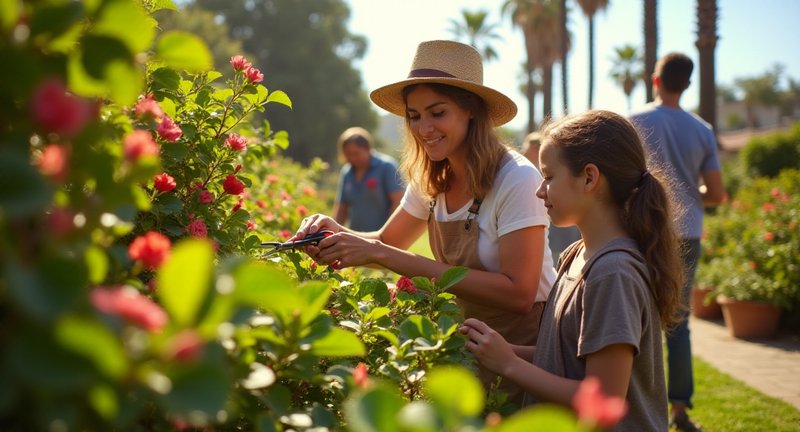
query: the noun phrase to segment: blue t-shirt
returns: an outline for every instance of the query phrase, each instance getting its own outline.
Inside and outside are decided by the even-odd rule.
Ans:
[[[698,116],[690,112],[661,105],[649,104],[645,109],[632,115],[631,120],[641,132],[651,156],[656,163],[667,169],[672,176],[678,189],[676,195],[678,200],[685,210],[685,214],[679,226],[680,234],[683,239],[701,239],[704,207],[699,190],[701,172],[720,171],[720,163],[717,150],[717,143],[712,127]]]
[[[356,180],[355,173],[350,164],[343,165],[340,174],[336,202],[348,205],[348,227],[358,231],[374,231],[381,228],[390,215],[391,206],[390,193],[403,191],[404,187],[397,170],[397,162],[389,156],[373,151],[368,169],[360,181]]]

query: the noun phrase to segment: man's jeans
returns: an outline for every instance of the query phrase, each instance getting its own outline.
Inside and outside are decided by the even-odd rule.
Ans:
[[[691,398],[694,391],[692,365],[692,356],[690,334],[688,323],[690,301],[694,277],[701,251],[700,239],[682,239],[681,244],[684,264],[686,271],[686,279],[685,284],[682,288],[682,302],[686,309],[681,314],[681,321],[672,328],[667,334],[668,388],[668,396],[670,403],[679,403],[692,408]]]

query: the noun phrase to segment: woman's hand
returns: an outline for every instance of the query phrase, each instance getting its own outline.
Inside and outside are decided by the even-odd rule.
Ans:
[[[517,358],[510,344],[497,332],[482,321],[472,318],[467,318],[459,329],[461,333],[468,337],[466,344],[466,348],[471,352],[484,367],[502,376],[506,376],[504,372]]]
[[[288,240],[299,240],[305,238],[308,234],[313,234],[321,230],[329,230],[335,233],[343,231],[343,228],[331,217],[321,214],[315,214],[303,219],[300,226],[293,237]]]
[[[379,241],[375,240],[366,239],[350,232],[340,232],[326,238],[320,242],[318,246],[310,246],[305,250],[318,262],[330,265],[335,269],[347,267],[367,265],[376,263],[377,257],[380,251],[382,245]]]

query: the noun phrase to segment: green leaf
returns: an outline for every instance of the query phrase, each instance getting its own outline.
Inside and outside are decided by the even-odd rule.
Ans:
[[[292,109],[292,103],[290,99],[286,93],[280,90],[276,90],[269,94],[267,98],[266,103],[271,103],[273,102],[282,104]]]
[[[400,334],[401,338],[406,340],[421,337],[430,340],[434,339],[437,332],[437,328],[433,322],[429,318],[419,315],[411,315],[400,326]]]
[[[114,38],[107,37],[87,36],[81,40],[81,48],[70,53],[68,60],[68,79],[70,88],[77,94],[92,97],[96,96],[108,97],[118,104],[127,105],[134,102],[143,88],[144,82],[143,72],[137,68],[133,61],[133,57],[127,47]]]
[[[90,389],[88,397],[90,405],[94,408],[95,411],[101,415],[104,419],[109,420],[114,419],[117,415],[119,411],[119,402],[116,393],[112,387],[108,385],[101,384],[95,386]]]
[[[32,39],[37,38],[41,35],[48,35],[51,39],[67,31],[84,17],[83,5],[79,2],[62,2],[59,4],[51,4],[38,8],[34,14],[31,14],[30,31],[30,36]],[[4,6],[0,11],[5,12],[9,8],[4,3],[17,3],[13,1],[3,0]]]
[[[178,73],[172,69],[164,67],[161,67],[151,72],[150,77],[152,80],[152,86],[154,91],[163,90],[178,91],[180,84],[180,77]]]
[[[397,420],[397,416],[404,404],[404,400],[395,389],[379,385],[363,393],[357,393],[346,400],[344,404],[345,417],[350,430],[361,432],[394,432],[400,430]]]
[[[432,369],[428,372],[426,381],[423,385],[425,395],[438,407],[440,412],[456,415],[460,417],[472,417],[480,414],[484,406],[484,391],[481,383],[471,372],[462,367],[445,366]]]
[[[171,376],[172,382],[172,390],[162,398],[166,408],[177,414],[187,416],[198,410],[212,419],[218,412],[224,408],[230,386],[230,381],[225,374],[225,369],[222,364],[210,363],[200,363],[202,364],[184,366],[179,369]]]
[[[273,140],[274,144],[284,150],[288,149],[289,143],[289,139],[288,132],[284,131],[280,131],[275,133]]]
[[[331,290],[326,282],[312,282],[298,286],[299,293],[305,302],[301,316],[301,322],[303,326],[310,324],[320,313],[325,306],[330,295]]]
[[[174,2],[171,0],[153,0],[151,13],[156,11],[164,9],[173,10],[177,11],[178,9]]]
[[[11,374],[15,379],[41,391],[64,391],[84,389],[97,378],[93,365],[80,356],[70,351],[66,350],[52,339],[51,334],[36,330],[29,326],[24,326],[19,331],[9,335],[10,339],[6,348],[6,360],[4,368],[10,370]]]
[[[88,279],[91,284],[98,284],[105,280],[109,267],[109,261],[107,256],[103,250],[96,246],[91,246],[86,249],[85,256],[86,265],[88,270]]]
[[[107,0],[101,9],[93,30],[95,34],[114,37],[119,39],[135,54],[149,49],[155,35],[155,22],[148,14],[139,2],[127,0]]]
[[[158,293],[163,305],[177,324],[183,326],[191,326],[197,318],[198,311],[205,300],[212,283],[212,277],[214,253],[212,245],[209,241],[201,239],[192,239],[183,241],[175,246],[171,252],[171,256],[158,272]]]
[[[366,349],[361,341],[352,333],[346,330],[338,328],[332,328],[330,332],[323,337],[312,342],[311,353],[318,356],[325,357],[341,357],[362,356],[366,355]]]
[[[64,258],[49,258],[40,263],[38,267],[32,268],[17,262],[12,257],[6,257],[5,273],[8,281],[7,287],[11,295],[17,303],[23,306],[27,313],[44,322],[50,322],[79,302],[85,292],[85,288],[88,278],[86,269],[81,263]]]
[[[440,291],[445,291],[462,280],[467,276],[469,269],[465,267],[452,267],[445,271],[436,281],[436,285]]]
[[[190,33],[175,31],[172,31],[164,33],[159,40],[155,52],[156,59],[175,69],[191,71],[204,71],[210,69],[213,64],[213,58],[206,44],[198,37]]]
[[[41,214],[52,198],[52,192],[50,188],[36,170],[23,155],[8,149],[2,149],[0,153],[0,214],[6,217],[16,218]]]
[[[515,432],[520,430],[535,432],[573,432],[579,429],[574,414],[566,408],[552,405],[538,405],[533,408],[518,412],[513,415],[502,422],[496,430],[496,432]]]
[[[155,202],[154,211],[167,215],[175,214],[181,211],[183,208],[184,203],[173,193],[167,193],[159,196]]]
[[[279,270],[265,263],[250,262],[241,266],[234,272],[235,286],[234,297],[241,302],[248,305],[265,309],[278,317],[286,324],[290,321],[294,311],[302,309],[302,302],[297,293],[294,280]]]
[[[402,408],[398,415],[398,422],[404,431],[415,432],[436,432],[444,430],[444,426],[442,421],[435,409],[430,405],[421,401],[413,401]]]
[[[68,316],[59,321],[56,327],[56,337],[62,345],[90,359],[99,370],[107,376],[113,379],[121,379],[127,368],[127,363],[125,351],[116,336],[107,327],[96,321],[72,316]]]
[[[0,25],[4,29],[10,29],[17,23],[21,10],[21,2],[14,0],[2,0],[0,3]]]

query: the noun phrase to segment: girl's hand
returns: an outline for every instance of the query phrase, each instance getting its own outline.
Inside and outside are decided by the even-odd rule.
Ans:
[[[315,214],[303,219],[300,226],[293,237],[289,239],[290,241],[304,239],[308,234],[313,234],[321,230],[329,230],[337,233],[344,230],[332,217],[320,214]]]
[[[472,353],[483,366],[501,376],[505,376],[503,372],[517,357],[513,350],[511,345],[496,331],[481,321],[473,318],[467,318],[459,329],[461,333],[468,337],[466,344],[466,348]]]

